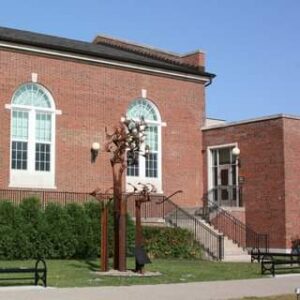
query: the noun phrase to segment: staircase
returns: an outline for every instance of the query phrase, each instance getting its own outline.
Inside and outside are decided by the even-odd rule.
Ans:
[[[209,211],[202,210],[202,214],[197,213],[197,208],[180,208],[170,201],[168,204],[174,207],[165,217],[165,221],[172,226],[176,226],[187,229],[193,233],[195,239],[201,244],[208,255],[216,259],[228,262],[250,262],[251,258],[248,253],[247,249],[257,248],[267,250],[267,236],[255,232],[240,221],[218,206],[210,206]]]
[[[251,261],[251,257],[246,250],[239,246],[212,225],[207,222],[202,218],[199,216],[197,216],[197,208],[185,208],[184,210],[195,217],[202,224],[214,232],[218,235],[222,237],[224,243],[223,246],[223,256],[222,260],[224,261],[233,262],[249,262]],[[180,222],[182,226],[178,225],[181,227],[191,230],[191,228],[187,226],[184,222]]]
[[[224,257],[223,261],[232,262],[251,262],[251,257],[246,250],[239,246],[227,237],[224,237]]]
[[[249,255],[247,250],[240,246],[217,229],[199,216],[195,215],[195,217],[201,221],[206,226],[210,227],[213,230],[218,234],[223,236],[224,246],[223,245],[224,252],[223,261],[232,262],[250,262],[251,260],[251,256]],[[196,211],[193,213],[196,214]],[[191,209],[187,209],[190,210],[191,212]]]
[[[164,223],[170,226],[184,228],[188,230],[192,233],[195,240],[199,242],[204,251],[209,258],[226,261],[251,261],[247,251],[256,248],[262,251],[268,251],[268,235],[257,233],[236,218],[228,212],[214,203],[205,202],[205,206],[201,208],[182,208],[169,199],[174,195],[179,194],[176,192],[168,197],[157,195],[152,196],[150,201],[143,203],[141,214],[143,222],[151,220],[160,220]],[[131,204],[135,201],[129,201],[128,210],[133,219],[135,217],[134,208]]]

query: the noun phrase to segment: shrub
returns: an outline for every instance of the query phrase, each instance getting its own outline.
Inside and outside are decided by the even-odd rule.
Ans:
[[[15,206],[11,202],[5,201],[0,201],[0,259],[22,259],[35,258],[41,255],[47,258],[63,259],[66,258],[90,258],[99,256],[100,252],[100,237],[101,239],[100,213],[101,203],[91,202],[82,205],[74,204],[70,204],[63,206],[51,202],[45,209],[42,209],[39,200],[35,198],[28,198],[23,200],[19,206]],[[195,258],[201,256],[201,252],[198,246],[193,240],[192,236],[186,229],[174,228],[144,227],[144,233],[146,250],[152,257],[163,258],[173,257],[176,258]],[[135,243],[135,227],[133,222],[129,216],[127,216],[127,241],[126,245],[127,255],[133,255]],[[113,226],[113,204],[111,203],[109,207],[108,241],[109,255],[113,256],[113,241],[114,237]]]
[[[201,258],[201,250],[199,245],[193,240],[193,236],[188,230],[179,228],[161,227],[143,227],[144,236],[144,240],[145,248],[148,253],[150,257],[159,258]]]
[[[0,259],[10,259],[14,258],[14,254],[12,251],[14,248],[14,234],[15,212],[15,208],[13,204],[11,202],[7,201],[1,201],[0,204]]]
[[[15,216],[14,229],[15,232],[14,237],[14,254],[15,258],[19,259],[23,259],[31,257],[37,257],[38,253],[38,247],[36,247],[39,241],[39,234],[41,218],[41,210],[39,200],[36,198],[32,197],[24,199],[16,210]]]
[[[49,203],[45,210],[42,209],[39,200],[35,198],[28,198],[23,200],[19,206],[14,206],[10,201],[0,201],[0,259],[22,259],[35,258],[41,255],[47,258],[92,258],[100,255],[100,241],[101,235],[100,216],[100,204],[95,202],[90,202],[83,205],[74,204],[70,204],[63,206],[53,203]],[[134,224],[128,216],[127,218],[127,253],[132,254],[134,242]],[[109,208],[109,222],[108,226],[109,250],[111,257],[113,253],[113,209],[111,204]]]
[[[70,217],[67,212],[65,208],[57,204],[51,203],[46,208],[44,214],[45,227],[44,232],[47,237],[45,241],[48,246],[44,251],[44,256],[48,258],[69,258],[73,257],[76,252],[75,247],[76,242],[72,233],[71,222]]]

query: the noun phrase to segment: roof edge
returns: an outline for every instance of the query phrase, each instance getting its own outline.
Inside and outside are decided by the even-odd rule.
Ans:
[[[277,114],[266,116],[248,119],[240,121],[229,122],[222,124],[218,125],[214,125],[206,127],[202,127],[201,130],[206,131],[211,130],[224,128],[228,127],[241,125],[258,122],[266,121],[275,119],[284,118],[299,120],[300,122],[300,116],[299,116],[287,114],[280,113],[282,114]]]
[[[97,36],[93,39],[92,43],[96,45],[107,45],[121,49],[139,54],[148,57],[150,57],[164,61],[174,64],[184,66],[198,70],[205,71],[205,59],[204,61],[205,53],[199,50],[198,49],[187,53],[181,54],[165,50],[148,45],[143,44],[134,42],[127,40],[121,39],[107,35],[102,34]],[[194,55],[195,57],[194,59],[189,59]],[[198,55],[199,59],[195,59]]]
[[[122,43],[139,47],[152,50],[163,53],[163,54],[167,54],[171,56],[177,57],[181,57],[182,55],[176,52],[172,51],[170,51],[156,47],[150,45],[137,42],[125,39],[114,37],[116,36],[113,36],[105,34],[97,34],[93,40],[92,39],[92,43],[97,44],[97,38],[101,37],[118,42],[122,42]]]
[[[215,74],[206,72],[204,68],[202,69],[197,68],[183,64],[170,61],[153,57],[146,57],[139,53],[135,53],[136,57],[128,55],[128,56],[121,54],[127,52],[126,49],[120,49],[120,53],[117,52],[113,46],[105,45],[97,45],[90,42],[77,40],[45,34],[4,27],[0,27],[0,41],[7,43],[11,43],[26,46],[49,50],[60,51],[82,55],[87,55],[93,57],[114,60],[121,63],[126,63],[135,64],[139,66],[160,69],[185,74],[200,76],[204,77],[210,80],[215,77]],[[103,50],[100,51],[101,47],[111,48],[112,52],[107,53]],[[139,59],[143,57],[145,59]]]

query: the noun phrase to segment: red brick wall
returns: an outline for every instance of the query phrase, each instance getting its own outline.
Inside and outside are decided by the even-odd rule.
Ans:
[[[285,165],[285,186],[286,208],[285,215],[286,213],[286,244],[289,249],[291,246],[291,240],[296,238],[300,239],[300,162],[299,158],[300,148],[300,119],[293,119],[285,118],[284,121],[284,143]]]
[[[89,192],[98,186],[104,189],[112,185],[110,164],[108,154],[101,152],[95,164],[90,163],[90,149],[92,142],[100,142],[103,147],[104,141],[104,128],[112,126],[117,123],[131,101],[141,96],[141,88],[148,91],[147,97],[155,103],[160,111],[163,120],[168,125],[162,128],[162,159],[163,189],[166,195],[178,189],[184,189],[184,197],[181,204],[191,206],[198,205],[203,192],[202,173],[202,134],[200,128],[203,124],[204,108],[204,84],[189,81],[108,67],[29,54],[0,51],[0,153],[0,188],[7,188],[9,181],[10,111],[4,108],[5,104],[10,103],[13,93],[20,84],[31,81],[31,72],[38,73],[38,82],[46,87],[52,94],[56,104],[56,108],[62,110],[62,115],[56,117],[56,185],[58,191],[68,191]]]
[[[245,182],[243,188],[243,199],[245,203],[246,217],[246,223],[255,230],[261,233],[270,233],[270,246],[273,248],[285,248],[285,210],[284,187],[284,168],[283,145],[283,119],[279,118],[275,119],[255,122],[204,131],[203,140],[204,149],[209,146],[219,145],[233,143],[237,142],[241,152],[240,155],[241,166],[239,170],[239,175],[245,177]],[[205,190],[207,190],[207,163],[205,154],[204,161]]]

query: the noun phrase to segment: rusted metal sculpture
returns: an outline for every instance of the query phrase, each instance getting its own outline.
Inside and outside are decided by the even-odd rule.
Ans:
[[[110,189],[105,192],[106,193],[101,193],[101,191],[98,187],[97,189],[93,191],[93,192],[89,194],[93,196],[102,204],[101,207],[101,246],[100,259],[101,271],[105,272],[108,271],[108,220],[108,216],[109,204],[112,199],[112,195],[107,193]]]
[[[141,215],[141,204],[151,201],[151,196],[155,196],[156,190],[155,186],[149,183],[146,184],[140,183],[137,184],[142,187],[140,189],[134,185],[128,184],[133,187],[133,191],[132,195],[134,195],[135,205],[135,217],[136,221],[135,242],[135,272],[143,274],[144,272],[144,265],[151,262],[144,248],[144,241],[142,228]],[[161,204],[166,201],[167,201],[178,193],[182,193],[182,190],[177,190],[177,191],[168,196],[167,197],[163,196],[161,201],[157,201],[156,204]]]
[[[126,214],[127,210],[126,201],[126,197],[122,197],[122,183],[124,171],[128,165],[134,164],[138,161],[138,157],[141,153],[141,145],[145,140],[145,131],[147,127],[143,117],[139,121],[129,120],[122,116],[120,124],[115,127],[112,134],[108,134],[106,129],[105,129],[107,141],[105,148],[106,152],[112,153],[110,159],[113,175],[114,224],[114,269],[121,271],[126,271]],[[147,156],[148,147],[145,147],[145,153],[142,154]]]
[[[133,193],[132,193],[135,197],[135,217],[136,221],[135,242],[135,272],[143,274],[144,272],[144,265],[151,262],[144,249],[144,242],[142,230],[141,217],[141,204],[151,201],[151,194],[156,193],[156,188],[151,184],[147,184],[137,183],[142,187],[140,190],[136,187],[134,185],[130,184],[133,188]]]

